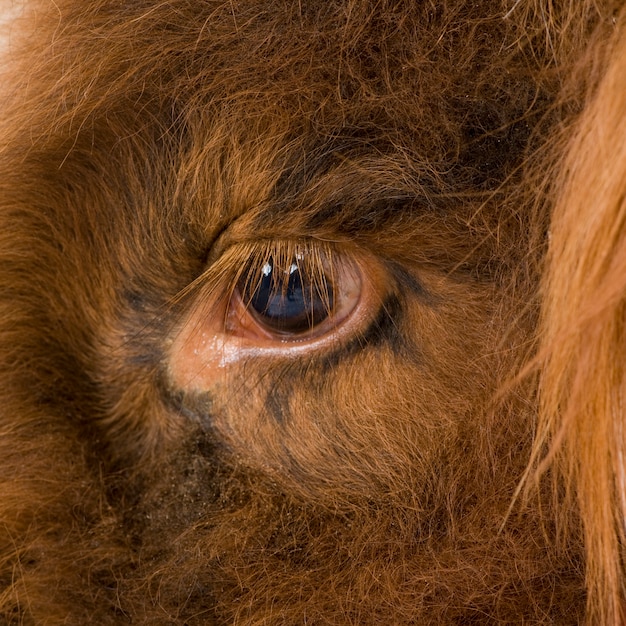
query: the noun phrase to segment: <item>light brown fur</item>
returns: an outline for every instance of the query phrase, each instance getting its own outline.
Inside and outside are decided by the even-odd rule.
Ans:
[[[625,18],[620,2],[370,1],[366,0],[94,2],[32,0],[11,27],[0,102],[0,617],[7,624],[621,624],[624,599],[623,329],[625,268],[623,215]],[[349,281],[360,275],[358,314],[294,337],[260,335],[236,295],[254,282],[267,259],[286,266],[297,258],[323,293],[328,279],[339,302],[350,297]]]

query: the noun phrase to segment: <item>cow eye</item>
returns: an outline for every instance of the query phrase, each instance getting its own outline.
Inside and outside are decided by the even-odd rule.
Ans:
[[[361,294],[361,276],[357,265],[339,254],[314,248],[302,248],[285,252],[279,249],[251,259],[238,281],[233,296],[228,321],[229,330],[237,334],[243,331],[282,341],[299,340],[323,334],[332,330],[347,318],[357,305]]]
[[[206,291],[196,295],[196,301],[172,341],[170,349],[170,373],[176,385],[191,389],[207,389],[221,380],[228,370],[242,360],[270,358],[292,359],[334,349],[362,335],[377,318],[387,295],[394,284],[384,264],[367,250],[317,241],[290,241],[272,240],[230,245],[210,266],[210,280],[205,281]]]

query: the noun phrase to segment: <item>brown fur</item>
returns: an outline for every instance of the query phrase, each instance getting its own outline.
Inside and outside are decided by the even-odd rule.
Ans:
[[[623,202],[626,27],[620,1],[311,0],[31,1],[11,24],[0,101],[0,618],[6,624],[619,624],[623,621],[626,497],[622,416],[625,270]],[[332,274],[338,285],[360,267],[363,313],[335,334],[287,343],[250,340],[232,312],[238,288],[269,258],[287,263],[299,255]]]

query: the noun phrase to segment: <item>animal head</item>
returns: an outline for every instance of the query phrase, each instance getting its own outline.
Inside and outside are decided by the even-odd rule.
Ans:
[[[623,475],[621,418],[622,270],[621,40],[624,26],[619,2],[586,2],[562,8],[539,2],[200,1],[83,2],[29,2],[11,23],[2,88],[0,211],[0,434],[0,614],[10,623],[323,624],[581,623],[619,623],[622,601]]]

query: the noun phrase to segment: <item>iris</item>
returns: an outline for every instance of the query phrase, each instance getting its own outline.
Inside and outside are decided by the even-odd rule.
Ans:
[[[333,291],[331,282],[322,273],[312,277],[299,266],[296,259],[286,266],[277,265],[272,257],[263,264],[259,277],[256,281],[247,280],[243,289],[244,299],[255,316],[258,322],[270,330],[283,333],[296,334],[307,332],[328,318],[333,309]]]

